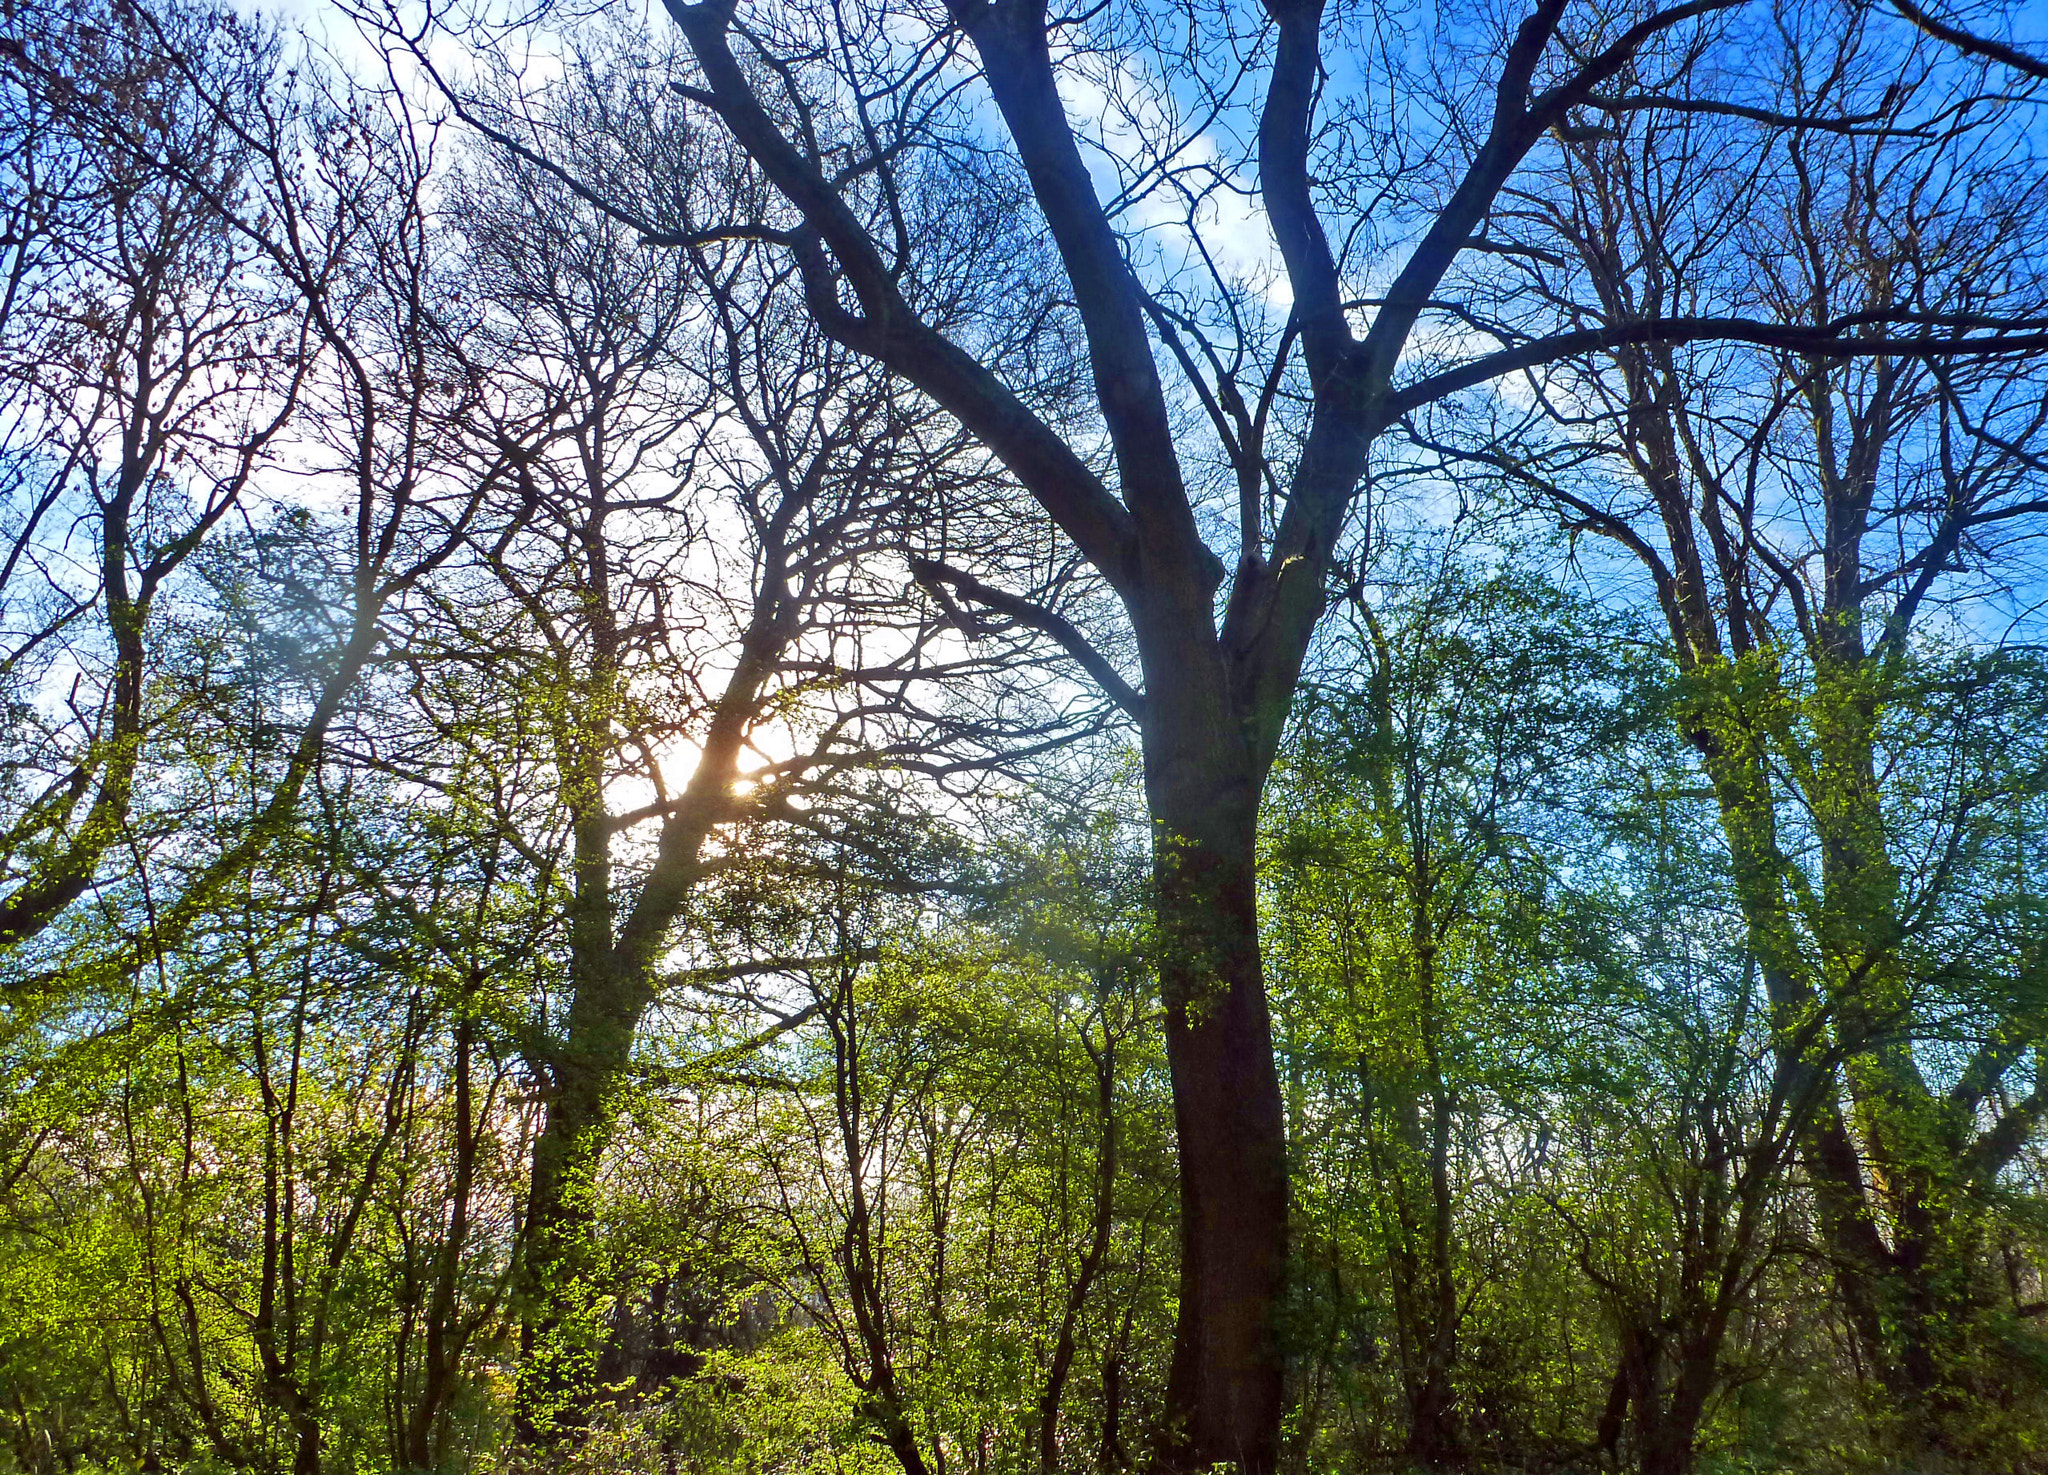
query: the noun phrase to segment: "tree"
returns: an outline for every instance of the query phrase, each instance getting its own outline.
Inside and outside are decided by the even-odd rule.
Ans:
[[[493,776],[489,822],[524,852],[536,893],[558,922],[562,984],[539,999],[531,1053],[548,1105],[535,1145],[522,1286],[521,1427],[544,1443],[581,1428],[594,1401],[613,1311],[597,1244],[597,1181],[647,1012],[692,984],[746,977],[744,942],[689,923],[707,885],[776,824],[816,841],[836,823],[824,792],[838,776],[911,756],[888,751],[893,714],[948,665],[893,553],[906,534],[913,487],[973,480],[952,432],[790,311],[788,274],[745,241],[693,253],[651,252],[540,167],[476,158],[454,198],[477,323],[467,341],[489,376],[469,430],[480,466],[511,466],[443,577],[421,591],[419,626],[398,654],[414,671],[427,749],[408,769],[440,788],[434,765],[457,761]],[[619,137],[682,173],[682,192],[715,194],[731,185],[625,62],[605,58],[547,101],[549,125],[563,136]],[[704,971],[675,967],[686,952],[707,957]]]
[[[770,1048],[680,1062],[663,1080],[672,1097],[709,1104],[698,1152],[723,1168],[725,1211],[671,1228],[689,1236],[702,1224],[740,1225],[741,1253],[785,1319],[767,1346],[717,1360],[718,1371],[744,1385],[791,1346],[811,1345],[852,1395],[843,1417],[909,1475],[956,1466],[1070,1471],[1129,1467],[1131,1431],[1146,1428],[1158,1392],[1146,1332],[1164,1329],[1157,1267],[1170,1258],[1166,1100],[1143,971],[1142,861],[1124,825],[1056,811],[1034,814],[984,857],[989,873],[968,901],[910,903],[853,848],[839,850],[828,873],[771,907],[793,946],[816,959],[784,983],[785,1020]],[[650,1140],[693,1134],[650,1125]],[[749,1423],[773,1427],[758,1404]]]
[[[221,209],[259,162],[231,122],[210,112],[210,96],[271,86],[272,50],[205,11],[174,18],[178,56],[211,59],[201,86],[157,50],[137,12],[112,7],[56,13],[31,5],[12,17],[6,81],[11,222],[4,323],[10,427],[8,549],[0,573],[10,617],[5,660],[11,706],[5,899],[0,899],[0,947],[34,937],[86,891],[125,833],[156,717],[145,694],[156,672],[152,615],[161,593],[209,536],[236,512],[297,408],[313,352],[305,303]],[[175,158],[182,179],[156,170],[157,157]]]
[[[2039,358],[2015,354],[1962,363],[1882,352],[1845,358],[1792,351],[1636,345],[1558,365],[1531,381],[1543,445],[1509,431],[1473,454],[1510,484],[1549,501],[1574,528],[1614,540],[1648,572],[1691,695],[1676,715],[1716,794],[1751,938],[1778,1019],[1781,1091],[1812,1118],[1805,1137],[1845,1298],[1916,1459],[1968,1453],[1987,1386],[1977,1219],[2007,1145],[2033,1129],[2031,1097],[1989,1112],[1985,1091],[2034,1035],[2025,949],[1985,1037],[2003,1039],[1947,1088],[1933,1082],[1919,1046],[1952,967],[1922,935],[2008,801],[2035,781],[2008,767],[1996,779],[1934,732],[1928,695],[2026,681],[1996,656],[1987,667],[1937,645],[1945,605],[2007,578],[2043,525]],[[2034,165],[2012,157],[2005,125],[1976,110],[2004,81],[1869,22],[1786,45],[1773,86],[1807,119],[1778,136],[1752,136],[1710,113],[1666,124],[1622,108],[1558,162],[1573,190],[1522,190],[1521,234],[1499,244],[1516,271],[1502,300],[1590,296],[1589,319],[1617,325],[1702,300],[1759,300],[1789,320],[1873,322],[1904,300],[1928,317],[2039,310]],[[1925,767],[1951,759],[1951,799],[1927,805]]]
[[[452,553],[482,490],[505,468],[483,468],[475,485],[448,482],[447,421],[473,384],[449,335],[425,210],[435,136],[393,95],[368,91],[292,52],[284,35],[208,8],[112,6],[101,26],[29,8],[6,62],[29,103],[58,117],[87,161],[76,176],[98,193],[105,234],[64,238],[86,247],[69,278],[35,281],[23,318],[44,324],[21,363],[32,427],[50,427],[61,457],[27,462],[46,481],[17,532],[5,569],[31,622],[8,659],[11,681],[47,687],[68,662],[78,674],[64,703],[42,689],[10,714],[43,725],[46,708],[66,713],[16,764],[48,775],[39,792],[26,792],[8,847],[21,882],[1,906],[0,946],[32,938],[95,884],[114,845],[142,846],[132,814],[153,727],[180,728],[148,708],[153,681],[175,690],[179,673],[151,669],[152,610],[226,522],[292,508],[293,498],[255,497],[258,476],[289,459],[351,507],[344,557],[315,573],[345,589],[346,612],[321,631],[313,684],[265,796],[199,860],[178,856],[179,892],[158,892],[132,947],[85,971],[116,977],[177,942],[291,823],[335,724],[380,643],[385,608]],[[95,531],[94,581],[76,588],[77,532],[54,530],[82,487]],[[94,304],[98,273],[115,285],[116,314]],[[11,987],[48,980],[30,963],[10,974]],[[84,681],[104,675],[98,704],[84,698]]]
[[[1655,316],[1584,329],[1562,300],[1548,330],[1469,356],[1455,352],[1469,297],[1454,272],[1486,256],[1503,189],[1530,161],[1555,157],[1625,74],[1636,107],[1690,106],[1677,85],[1748,42],[1742,0],[1704,0],[1617,16],[1547,0],[1511,28],[1479,16],[1443,32],[1436,62],[1390,38],[1357,69],[1335,74],[1323,49],[1341,20],[1318,3],[1271,3],[1262,14],[1112,8],[1070,15],[1024,0],[928,9],[677,4],[669,9],[695,64],[675,88],[741,149],[776,199],[758,212],[662,224],[611,202],[655,238],[681,242],[744,235],[789,253],[820,329],[931,397],[1003,464],[1112,594],[1143,681],[1131,682],[1074,628],[1042,623],[1130,711],[1142,734],[1182,1180],[1182,1283],[1171,1402],[1178,1422],[1170,1464],[1269,1470],[1277,1456],[1285,1362],[1278,1327],[1287,1259],[1287,1150],[1258,937],[1254,857],[1259,803],[1299,675],[1382,439],[1419,408],[1522,368],[1601,345],[1732,339],[1829,352],[1963,355],[2039,346],[2039,335],[1981,332],[1887,301],[1872,321],[1903,324],[1895,341],[1764,315]],[[1085,344],[1093,399],[1088,419],[1056,418],[1035,400],[1005,325],[943,315],[936,287],[961,274],[964,249],[935,226],[933,190],[979,201],[1027,202],[1056,247],[1065,293],[1054,311]],[[1256,201],[1280,268],[1228,254],[1219,230],[1236,200]],[[1061,88],[1102,99],[1079,124]],[[1005,259],[993,249],[965,269],[1002,277]],[[1117,177],[1106,189],[1085,156],[1092,147]],[[1283,322],[1259,281],[1289,302]]]
[[[1510,1332],[1523,1288],[1499,1242],[1540,1193],[1541,1170],[1502,1150],[1528,1123],[1565,1117],[1589,1094],[1559,1065],[1561,1020],[1595,1030],[1625,934],[1609,859],[1653,697],[1626,625],[1521,566],[1490,570],[1478,561],[1492,527],[1464,516],[1448,534],[1381,552],[1369,589],[1326,643],[1284,747],[1267,819],[1262,876],[1292,1115],[1302,1144],[1304,1378],[1320,1391],[1298,1437],[1341,1462],[1386,1457],[1319,1394],[1362,1378],[1398,1382],[1399,1456],[1432,1468],[1510,1454],[1511,1399],[1481,1348]],[[1352,1349],[1368,1337],[1387,1347],[1379,1373]]]

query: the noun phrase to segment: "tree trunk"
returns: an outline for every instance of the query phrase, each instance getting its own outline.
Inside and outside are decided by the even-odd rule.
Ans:
[[[1201,1469],[1229,1461],[1247,1475],[1266,1475],[1276,1463],[1283,1394],[1283,1368],[1278,1323],[1286,1276],[1288,1189],[1283,1112],[1259,947],[1255,885],[1256,783],[1228,756],[1177,743],[1179,761],[1161,761],[1154,733],[1147,732],[1147,781],[1154,827],[1157,940],[1181,1167],[1181,1258],[1178,1321],[1168,1389],[1168,1468]]]
[[[1041,1475],[1057,1475],[1059,1464],[1059,1424],[1061,1403],[1075,1357],[1077,1324],[1095,1280],[1107,1258],[1114,1229],[1117,1156],[1115,1082],[1115,1041],[1105,1029],[1105,1043],[1099,1052],[1084,1038],[1084,1044],[1093,1058],[1097,1080],[1097,1102],[1101,1131],[1091,1238],[1068,1294],[1038,1409],[1038,1450]]]
[[[1454,1461],[1459,1454],[1453,1376],[1457,1353],[1459,1312],[1453,1250],[1453,1193],[1450,1170],[1455,1108],[1443,1069],[1442,1032],[1437,996],[1436,950],[1426,887],[1418,896],[1414,919],[1420,1031],[1430,1103],[1427,1155],[1430,1195],[1430,1239],[1428,1251],[1427,1326],[1418,1327],[1418,1348],[1423,1358],[1423,1377],[1412,1406],[1407,1453],[1416,1462],[1433,1468]]]
[[[1655,1333],[1632,1319],[1623,1323],[1618,1340],[1616,1368],[1596,1432],[1596,1446],[1609,1456],[1619,1454],[1624,1436],[1631,1434],[1638,1458],[1651,1441],[1660,1407],[1660,1376],[1661,1347]]]
[[[1695,1465],[1698,1430],[1708,1400],[1720,1380],[1719,1351],[1724,1336],[1717,1327],[1691,1342],[1679,1353],[1668,1398],[1647,1429],[1640,1457],[1642,1475],[1691,1475]]]
[[[1857,1333],[1883,1367],[1887,1365],[1876,1295],[1889,1269],[1890,1255],[1870,1214],[1859,1153],[1842,1114],[1833,1066],[1821,1063],[1829,1015],[1793,933],[1783,878],[1789,866],[1779,846],[1771,780],[1753,729],[1740,707],[1732,703],[1703,714],[1687,736],[1699,753],[1715,790],[1723,834],[1729,846],[1735,891],[1751,950],[1758,959],[1772,1011],[1777,1075],[1792,1110],[1803,1118],[1798,1127],[1823,1229],[1837,1260],[1844,1307]]]
[[[1867,1258],[1866,1272],[1883,1276],[1874,1297],[1887,1338],[1872,1348],[1901,1417],[1899,1456],[1929,1466],[1966,1453],[1969,1440],[1956,1415],[1973,1403],[1966,1370],[1983,1312],[1975,1294],[1979,1238],[1957,1170],[1963,1149],[1943,1102],[1929,1086],[1909,1043],[1913,988],[1902,964],[1899,882],[1878,787],[1876,733],[1888,679],[1881,662],[1863,649],[1861,611],[1850,604],[1821,628],[1812,714],[1822,777],[1809,804],[1821,843],[1823,888],[1821,939],[1826,991],[1836,1012],[1854,1118],[1874,1181],[1875,1206],[1889,1230],[1890,1252]]]
[[[606,1329],[596,1274],[594,1179],[613,1130],[613,1094],[629,1060],[648,991],[626,977],[581,980],[570,1017],[566,1047],[553,1063],[552,1093],[544,1125],[535,1145],[526,1231],[526,1301],[521,1330],[521,1363],[515,1411],[515,1426],[522,1442],[545,1444],[586,1424]]]
[[[611,856],[612,822],[604,803],[604,744],[583,731],[564,740],[574,835],[576,887],[568,918],[573,992],[564,1042],[547,1062],[552,1089],[546,1121],[535,1144],[526,1236],[525,1309],[515,1427],[522,1442],[546,1442],[581,1427],[597,1391],[597,1369],[608,1327],[597,1305],[594,1179],[613,1132],[614,1095],[630,1064],[638,1025],[658,990],[658,967],[669,932],[699,878],[702,849],[713,828],[734,816],[729,796],[762,689],[793,632],[778,571],[758,597],[737,666],[716,708],[692,779],[664,821],[654,864],[621,918]],[[601,671],[598,690],[608,690],[609,676]]]
[[[467,1337],[460,1297],[464,1253],[470,1232],[472,1194],[478,1153],[478,1127],[472,1082],[475,1024],[470,991],[465,989],[455,1030],[455,1057],[453,1062],[455,1159],[449,1194],[449,1213],[445,1237],[436,1254],[425,1338],[424,1372],[418,1397],[402,1418],[402,1468],[415,1474],[435,1470],[441,1466],[447,1429],[445,1415],[457,1391]]]

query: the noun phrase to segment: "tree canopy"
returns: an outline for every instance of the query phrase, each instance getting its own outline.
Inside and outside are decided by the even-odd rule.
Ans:
[[[1871,0],[1351,4],[1333,0],[665,0],[664,6],[343,0],[274,17],[205,0],[19,0],[0,29],[0,1464],[45,1472],[885,1471],[889,1473],[2048,1471],[2048,256],[2048,38],[2025,9]]]

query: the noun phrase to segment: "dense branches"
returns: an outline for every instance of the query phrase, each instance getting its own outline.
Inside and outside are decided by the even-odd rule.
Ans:
[[[2048,517],[2040,77],[1992,16],[1842,0],[1360,10],[1316,4],[671,3],[664,14],[341,5],[324,40],[185,0],[115,0],[85,16],[20,5],[1,37],[0,670],[0,1463],[59,1470],[897,1469],[906,1475],[1292,1469],[2034,1469],[2047,1420],[2040,1147],[2048,1090],[2039,536]]]

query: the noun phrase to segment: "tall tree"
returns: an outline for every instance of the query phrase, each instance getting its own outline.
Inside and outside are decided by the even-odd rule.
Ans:
[[[1966,364],[1881,352],[1852,357],[1769,350],[1683,350],[1653,344],[1615,348],[1545,374],[1532,397],[1555,430],[1541,451],[1511,435],[1479,454],[1511,482],[1548,499],[1574,527],[1615,540],[1648,571],[1690,694],[1679,721],[1716,793],[1751,938],[1779,1021],[1781,1089],[1812,1118],[1807,1150],[1849,1308],[1917,1458],[1968,1454],[1985,1377],[1981,1206],[2040,1112],[2032,1094],[1994,1110],[1989,1095],[2037,1039],[2028,944],[1986,1022],[1981,1057],[1947,1088],[1933,1080],[1919,1044],[1955,967],[1926,936],[2012,796],[2034,782],[2008,766],[1996,774],[1953,751],[1928,723],[1930,689],[1958,700],[1984,686],[2026,687],[2020,669],[1939,651],[1945,607],[2014,578],[2024,547],[2047,528],[2039,356],[2001,354]],[[1525,190],[1522,220],[1543,225],[1501,248],[1518,269],[1512,296],[1579,291],[1593,320],[1619,324],[1702,300],[1756,299],[1792,321],[1872,323],[1905,301],[1930,320],[2037,311],[2048,295],[2039,262],[2038,167],[2015,150],[2014,123],[1977,100],[2005,94],[2005,79],[1867,21],[1798,35],[1780,53],[1772,83],[1804,119],[1777,136],[1754,135],[1709,111],[1668,124],[1617,106],[1604,127],[1571,143],[1558,163],[1572,191]],[[1958,763],[1953,801],[1926,806],[1921,765],[1947,750]],[[1579,472],[1591,427],[1625,475]]]
[[[493,366],[470,430],[482,466],[511,465],[448,575],[422,593],[422,626],[400,655],[415,671],[432,757],[496,773],[490,819],[527,855],[537,894],[560,911],[562,984],[542,998],[531,1054],[548,1103],[535,1150],[525,1235],[520,1423],[525,1437],[543,1443],[586,1424],[613,1316],[596,1236],[597,1183],[644,1020],[662,998],[749,973],[746,939],[685,926],[709,879],[732,868],[771,823],[816,837],[834,824],[821,793],[837,776],[885,764],[900,708],[948,664],[893,552],[907,535],[913,488],[974,476],[955,462],[958,434],[792,312],[790,272],[744,240],[656,252],[534,163],[478,158],[453,196],[477,323],[469,341]],[[732,187],[630,64],[589,70],[547,102],[552,127],[658,157],[685,193]],[[477,651],[494,653],[479,680]]]
[[[379,645],[385,608],[451,554],[499,464],[458,479],[447,426],[474,382],[450,334],[425,205],[437,134],[392,93],[360,88],[276,29],[207,6],[113,6],[100,17],[24,7],[5,65],[29,118],[54,118],[82,224],[62,236],[74,253],[19,283],[25,338],[10,364],[28,432],[46,441],[15,468],[34,490],[1,569],[19,625],[6,664],[25,741],[12,770],[22,792],[6,846],[16,886],[0,904],[0,948],[35,936],[102,877],[102,860],[146,842],[133,812],[157,735],[177,737],[181,724],[152,709],[181,675],[154,656],[158,603],[227,525],[304,505],[304,496],[277,495],[283,465],[348,508],[348,531],[320,574],[345,590],[346,611],[319,631],[316,682],[264,797],[200,856],[180,854],[175,892],[158,889],[133,947],[102,960],[101,973],[130,969],[178,940],[292,822],[334,726]],[[9,973],[14,987],[45,977],[27,965]],[[30,183],[46,161],[22,160]]]
[[[11,699],[0,948],[34,937],[87,890],[125,834],[157,718],[146,692],[155,675],[158,597],[210,535],[240,508],[297,406],[314,349],[304,300],[223,211],[223,201],[260,162],[232,122],[212,112],[212,95],[270,88],[275,49],[204,10],[171,17],[171,56],[137,11],[26,6],[11,15],[4,98],[9,136],[7,288],[0,302],[10,429],[7,546],[0,572],[8,618],[4,663]],[[204,56],[208,72],[199,86],[181,64]]]

